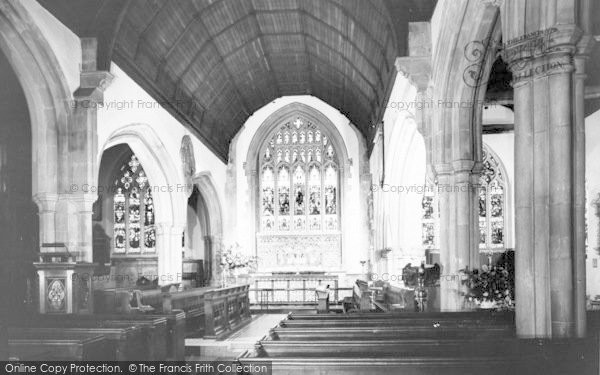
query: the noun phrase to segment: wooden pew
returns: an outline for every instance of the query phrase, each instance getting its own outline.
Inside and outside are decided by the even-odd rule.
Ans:
[[[467,340],[450,339],[446,340],[426,339],[413,340],[407,339],[394,339],[339,341],[340,340],[322,341],[279,341],[263,340],[255,347],[262,355],[270,358],[279,357],[296,357],[300,356],[321,357],[329,356],[334,357],[353,357],[359,355],[363,355],[368,351],[369,356],[380,357],[407,357],[412,356],[423,357],[432,356],[439,357],[492,356],[496,355],[501,356],[536,355],[541,354],[541,348],[538,344],[538,340],[518,340],[514,338],[500,338],[493,340],[485,340],[481,339]]]
[[[60,330],[56,330],[52,332],[45,332],[37,330],[25,330],[9,328],[8,333],[9,356],[10,360],[50,360],[103,361],[116,359],[116,353],[110,342],[101,334],[86,332],[68,332]]]
[[[9,354],[8,345],[8,337],[7,328],[4,324],[0,323],[0,361],[4,361],[8,360],[8,352]]]
[[[362,341],[358,340],[345,342],[335,341],[298,341],[290,342],[261,340],[254,350],[244,353],[238,360],[243,364],[273,363],[273,374],[305,374],[309,373],[362,374],[406,373],[415,374],[543,374],[597,373],[599,363],[595,357],[597,346],[593,344],[596,338],[559,340],[545,340],[533,339],[527,340],[506,338],[490,340],[394,340]]]
[[[343,302],[343,308],[345,313],[356,311],[369,311],[372,309],[371,292],[366,281],[360,280],[356,280],[355,284],[354,284],[352,293],[352,297],[346,297]]]
[[[170,314],[174,311],[180,310],[185,313],[185,322],[187,335],[201,335],[204,329],[205,322],[204,311],[204,302],[203,298],[204,294],[213,288],[195,288],[183,291],[164,291],[160,289],[140,290],[112,289],[95,292],[95,304],[101,303],[103,307],[99,310],[105,313],[115,313],[132,314],[143,313],[157,315]]]
[[[284,320],[278,325],[288,328],[315,328],[327,327],[331,328],[354,327],[430,327],[434,326],[447,327],[471,327],[474,325],[482,326],[499,325],[507,325],[508,323],[504,321],[495,321],[483,319],[481,320],[457,319],[445,319],[425,318],[403,319],[390,319],[367,318],[363,319],[354,319],[334,320],[330,319],[318,320]]]
[[[249,285],[242,285],[212,290],[208,292],[204,295],[205,330],[204,337],[218,339],[222,338],[251,321],[250,305],[249,300]]]
[[[155,316],[163,316],[167,318],[169,330],[172,335],[169,353],[169,357],[182,359],[185,351],[183,341],[186,335],[201,334],[204,327],[204,307],[202,296],[209,288],[197,288],[182,292],[169,292],[159,289],[141,290],[116,289],[98,290],[94,292],[95,305],[100,307],[96,310],[106,314],[120,314],[133,315],[143,314]],[[183,340],[176,339],[183,333]],[[180,313],[185,314],[182,321]]]
[[[464,312],[390,312],[386,313],[378,312],[358,312],[351,314],[331,314],[327,315],[319,314],[295,313],[288,314],[287,319],[292,320],[341,320],[364,319],[387,319],[391,320],[410,319],[463,320],[479,320],[500,321],[510,323],[514,323],[514,312],[478,311],[466,311]]]
[[[280,358],[260,357],[252,357],[247,353],[238,358],[238,362],[245,366],[250,366],[248,374],[261,374],[265,371],[251,371],[266,363],[270,364],[274,375],[280,374],[291,375],[321,374],[350,375],[356,374],[383,375],[395,374],[452,375],[478,374],[493,375],[522,374],[521,368],[533,359],[527,357],[505,358],[496,356],[490,357],[461,358],[441,357],[382,358],[378,357],[359,356],[351,358],[345,357],[284,357]]]
[[[59,328],[124,328],[137,327],[141,328],[144,341],[145,354],[143,359],[148,360],[166,360],[168,357],[168,350],[167,346],[169,339],[169,333],[167,325],[167,319],[164,317],[151,317],[143,315],[138,316],[132,315],[35,315],[16,323],[22,327]]]
[[[26,338],[30,337],[36,339],[38,334],[49,338],[73,335],[81,335],[82,337],[99,336],[103,336],[106,341],[108,341],[115,353],[108,358],[103,358],[103,360],[115,360],[119,361],[136,360],[143,360],[148,356],[146,355],[147,349],[144,347],[145,341],[140,327],[134,326],[133,327],[113,328],[42,328],[38,327],[34,328],[9,328],[9,337]]]
[[[362,327],[356,328],[352,327],[334,328],[288,328],[278,327],[271,329],[270,336],[272,340],[305,340],[368,340],[391,339],[460,339],[489,338],[510,337],[514,336],[514,327],[510,326],[493,325],[491,326],[478,326],[473,328],[465,327],[413,327],[409,326],[381,327]]]

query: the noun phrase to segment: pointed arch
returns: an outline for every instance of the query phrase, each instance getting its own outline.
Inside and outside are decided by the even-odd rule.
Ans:
[[[62,184],[68,184],[68,179],[59,177],[67,171],[68,153],[60,150],[59,139],[66,136],[71,117],[70,101],[72,97],[64,74],[50,45],[25,8],[18,1],[0,0],[0,48],[6,55],[21,84],[27,100],[31,119],[33,148],[33,166],[32,191],[34,196],[41,194],[56,194],[69,190]]]

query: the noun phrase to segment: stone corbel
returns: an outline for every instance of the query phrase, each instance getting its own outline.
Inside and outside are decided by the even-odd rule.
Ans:
[[[409,80],[409,82],[417,88],[418,92],[422,93],[426,92],[429,85],[431,73],[431,56],[411,56],[407,57],[396,57],[395,66],[398,73],[402,75]]]
[[[73,94],[75,100],[79,102],[84,101],[90,101],[95,103],[99,103],[103,102],[103,93],[113,80],[114,76],[110,72],[104,71],[93,71],[91,72],[81,72],[80,77],[80,86]]]

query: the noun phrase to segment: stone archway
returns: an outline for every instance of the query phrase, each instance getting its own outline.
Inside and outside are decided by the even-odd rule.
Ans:
[[[203,216],[204,220],[203,226],[205,230],[204,236],[205,256],[205,269],[211,285],[217,285],[221,277],[221,271],[219,261],[223,246],[223,217],[221,201],[214,183],[214,181],[210,172],[200,172],[192,177],[192,183],[197,188],[203,202],[203,207],[204,212],[198,214]]]
[[[441,25],[432,64],[432,101],[435,107],[432,112],[432,169],[438,179],[440,215],[440,258],[443,274],[454,275],[466,267],[477,268],[479,264],[477,218],[477,193],[474,187],[478,182],[481,165],[481,116],[483,101],[487,85],[486,79],[489,75],[495,58],[495,48],[500,38],[500,11],[497,7],[485,2],[469,1],[460,3],[444,3],[446,15]],[[453,281],[441,280],[441,309],[447,311],[463,310],[462,286],[456,277]]]
[[[32,195],[39,209],[40,231],[40,243],[52,243],[57,241],[55,224],[56,204],[60,194],[69,193],[68,184],[68,152],[62,149],[66,146],[61,140],[67,137],[68,125],[71,121],[72,111],[70,107],[71,96],[63,73],[52,49],[24,7],[18,1],[0,0],[0,47],[4,52],[17,75],[26,97],[29,109],[32,129],[33,155]]]
[[[149,180],[155,188],[153,195],[156,209],[156,227],[159,285],[175,283],[181,277],[182,255],[182,236],[186,221],[186,204],[189,187],[185,183],[182,175],[162,142],[154,130],[148,124],[130,124],[117,130],[110,135],[101,150],[106,150],[118,144],[127,144],[143,165]],[[102,154],[98,154],[98,166]]]

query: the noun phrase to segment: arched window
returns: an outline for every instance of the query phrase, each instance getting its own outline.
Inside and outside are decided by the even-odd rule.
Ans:
[[[330,140],[318,126],[298,118],[294,121],[287,123],[276,129],[264,144],[259,161],[260,169],[260,214],[261,232],[278,232],[283,234],[305,232],[334,231],[339,229],[339,179],[337,154]]]
[[[480,235],[479,246],[480,250],[486,251],[503,250],[505,246],[505,233],[504,229],[505,221],[505,209],[506,205],[505,192],[505,178],[504,173],[500,164],[496,157],[492,154],[488,148],[484,146],[482,152],[482,156],[483,167],[479,181],[479,231]]]
[[[151,188],[144,170],[136,156],[132,154],[130,158],[120,167],[118,176],[114,182],[115,186],[115,193],[113,198],[114,238],[114,252],[127,254],[149,252],[155,252],[156,243],[154,204]]]

